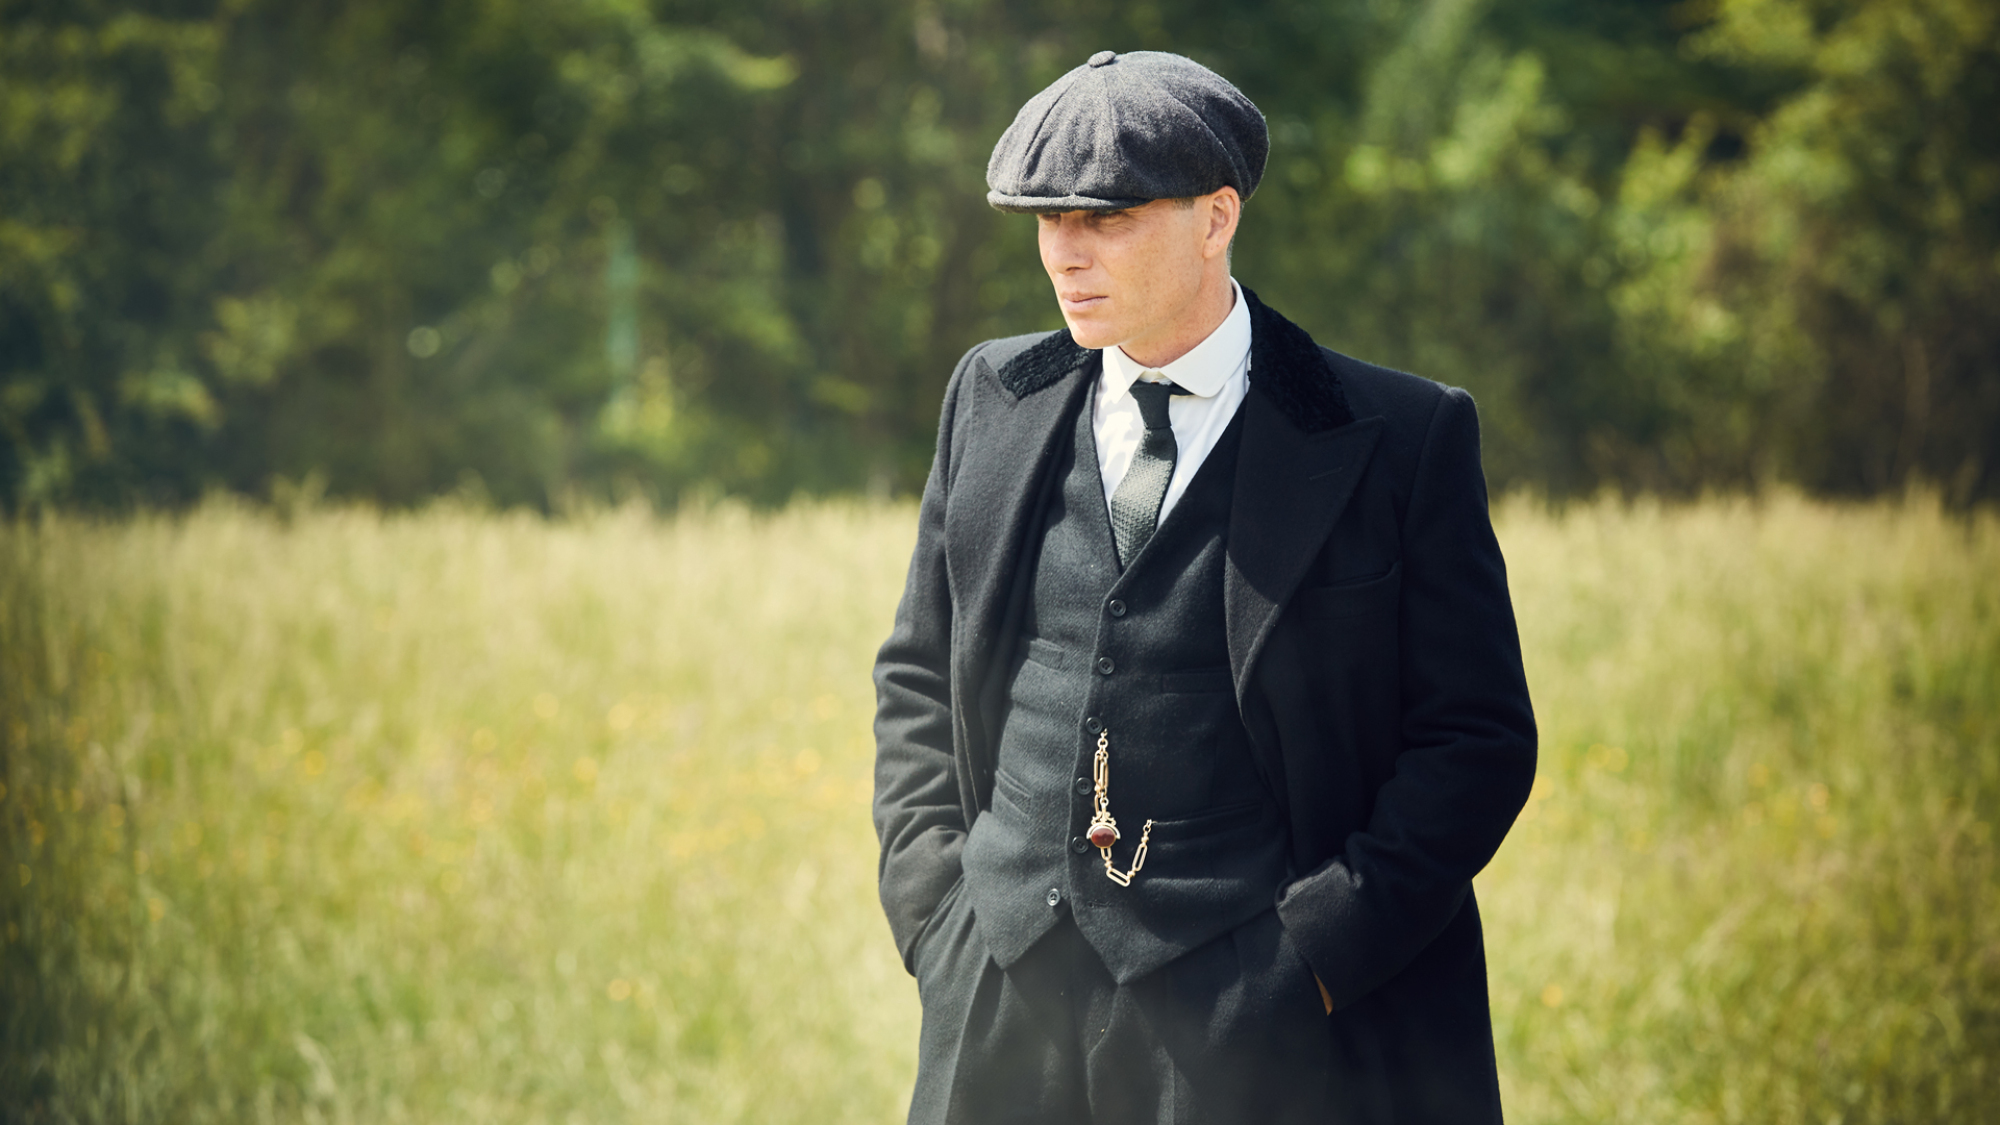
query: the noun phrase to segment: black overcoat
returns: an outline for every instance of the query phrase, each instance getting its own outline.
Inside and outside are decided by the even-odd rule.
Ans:
[[[1473,403],[1464,392],[1325,350],[1246,290],[1252,317],[1252,359],[1226,549],[1225,610],[1234,690],[1263,778],[1286,817],[1294,879],[1275,903],[1287,933],[1332,996],[1339,1119],[1376,1123],[1500,1121],[1481,932],[1470,881],[1495,852],[1533,784],[1536,736],[1501,554],[1490,524]],[[1021,559],[1040,490],[1102,361],[1062,332],[985,342],[960,360],[946,391],[934,463],[921,501],[917,542],[892,633],[878,655],[874,818],[881,842],[879,895],[907,965],[929,916],[961,874],[959,852],[970,825],[991,802],[999,679],[1023,588]]]

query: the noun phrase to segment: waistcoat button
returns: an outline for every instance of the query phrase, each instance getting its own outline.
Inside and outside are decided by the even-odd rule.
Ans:
[[[1103,721],[1098,717],[1093,715],[1086,718],[1084,725],[1085,729],[1090,733],[1095,734],[1103,730]]]
[[[1045,899],[1048,906],[1052,908],[1058,906],[1061,900],[1061,892],[1059,888],[1051,888],[1047,892]]]
[[[1081,854],[1087,852],[1089,845],[1088,840],[1082,836],[1077,836],[1072,838],[1070,845],[1071,849],[1074,853]]]
[[[1076,780],[1075,789],[1078,795],[1083,795],[1087,796],[1093,793],[1094,787],[1092,779],[1087,777],[1080,777]]]
[[[1108,603],[1107,608],[1108,612],[1114,617],[1123,617],[1127,611],[1127,606],[1122,600],[1114,599]]]
[[[1102,674],[1108,676],[1112,674],[1115,670],[1115,664],[1111,657],[1105,656],[1100,656],[1096,662],[1096,668]]]

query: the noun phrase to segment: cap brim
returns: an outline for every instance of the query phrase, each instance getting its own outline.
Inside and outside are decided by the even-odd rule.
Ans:
[[[1144,198],[1108,199],[1075,195],[1058,197],[1019,196],[989,191],[987,197],[990,206],[1002,212],[1017,213],[1054,213],[1074,211],[1112,211],[1138,207],[1154,200]]]

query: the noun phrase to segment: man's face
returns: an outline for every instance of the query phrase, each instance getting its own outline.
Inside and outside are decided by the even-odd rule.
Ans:
[[[1179,334],[1195,305],[1212,253],[1214,215],[1210,197],[1201,197],[1192,208],[1170,200],[1158,200],[1123,211],[1042,213],[1037,216],[1040,254],[1073,337],[1081,347],[1096,349],[1120,345],[1142,363],[1142,355]]]

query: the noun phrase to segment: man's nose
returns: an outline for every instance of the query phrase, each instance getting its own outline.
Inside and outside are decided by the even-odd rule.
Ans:
[[[1052,271],[1068,272],[1089,267],[1092,259],[1075,226],[1064,222],[1045,232],[1042,242],[1043,255],[1046,266]]]

